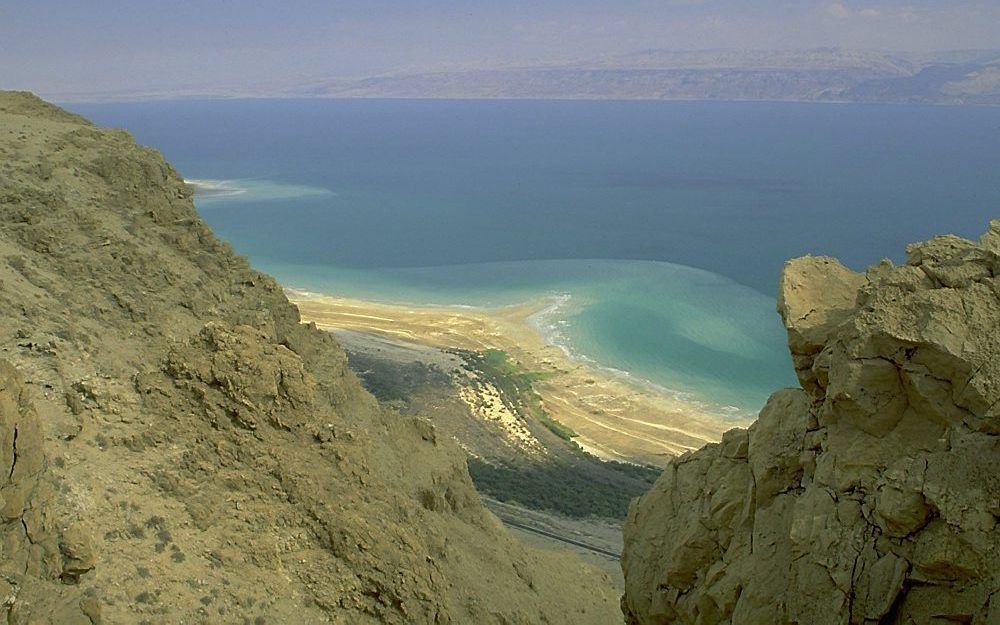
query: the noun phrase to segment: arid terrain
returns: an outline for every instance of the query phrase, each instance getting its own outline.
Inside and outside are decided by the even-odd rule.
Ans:
[[[1000,219],[975,241],[948,235],[909,246],[903,265],[884,261],[858,274],[831,258],[806,256],[785,264],[778,303],[800,387],[776,391],[749,429],[734,428],[673,398],[649,393],[569,359],[526,324],[536,305],[495,310],[423,309],[297,295],[293,306],[280,285],[217,239],[195,212],[189,188],[158,152],[137,145],[127,132],[101,129],[27,93],[0,92],[0,476],[0,616],[9,624],[191,623],[608,624],[628,625],[802,623],[993,625],[1000,616]],[[625,515],[624,535],[592,512]],[[661,471],[611,458],[657,463]],[[613,575],[620,552],[623,577]]]
[[[620,584],[621,525],[631,499],[646,491],[660,472],[657,468],[601,459],[582,450],[571,438],[569,429],[539,413],[542,405],[532,403],[534,376],[511,366],[493,367],[479,351],[445,349],[387,338],[381,335],[350,330],[334,331],[348,355],[350,365],[364,384],[379,400],[406,415],[423,415],[465,449],[474,483],[489,507],[516,534],[534,544],[572,550],[605,568],[616,582]],[[528,383],[524,389],[517,389],[519,379]]]
[[[720,439],[723,431],[742,423],[714,413],[696,403],[632,381],[568,357],[562,349],[546,343],[540,332],[529,323],[529,318],[548,304],[544,302],[494,309],[412,307],[289,292],[304,319],[324,329],[347,330],[380,336],[397,344],[480,351],[491,349],[502,350],[526,370],[541,374],[534,384],[547,413],[576,433],[574,440],[586,450],[600,457],[662,466],[671,457]]]
[[[251,268],[201,222],[181,177],[155,151],[138,146],[126,132],[100,129],[27,93],[0,92],[0,456],[4,461],[0,539],[3,549],[0,614],[7,623],[344,623],[606,623],[619,621],[618,593],[608,576],[565,551],[535,550],[509,534],[482,503],[470,480],[464,452],[426,420],[383,408],[359,384],[334,336],[304,324],[275,281]]]

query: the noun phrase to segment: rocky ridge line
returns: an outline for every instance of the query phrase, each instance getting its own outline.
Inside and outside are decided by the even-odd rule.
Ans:
[[[0,619],[10,623],[99,623],[429,623],[607,623],[617,611],[610,581],[570,556],[532,551],[513,539],[482,506],[468,476],[463,453],[422,419],[401,416],[379,406],[347,368],[345,354],[330,334],[303,324],[275,281],[251,268],[201,222],[181,177],[154,151],[138,146],[126,132],[100,129],[28,94],[0,92],[0,357],[16,367],[0,366],[0,457],[10,473],[0,489],[4,502],[0,524]]]

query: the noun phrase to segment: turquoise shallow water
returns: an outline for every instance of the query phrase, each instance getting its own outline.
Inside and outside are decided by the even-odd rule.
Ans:
[[[760,406],[777,384],[792,384],[793,380],[782,329],[774,312],[774,300],[718,274],[665,262],[590,260],[529,261],[383,270],[338,270],[323,266],[305,266],[262,260],[258,264],[286,285],[380,301],[432,305],[502,306],[547,297],[552,305],[532,321],[548,338],[577,357],[687,395],[691,400],[712,403],[721,414],[745,415]]]
[[[418,303],[500,305],[548,295],[562,304],[538,321],[555,341],[581,356],[715,405],[755,411],[773,389],[795,383],[772,297],[782,261],[804,253],[832,254],[858,270],[886,256],[900,260],[906,243],[944,232],[976,237],[1000,210],[1000,109],[729,103],[353,101],[187,101],[71,107],[103,125],[127,127],[142,142],[161,149],[187,178],[222,181],[240,193],[198,200],[199,211],[220,236],[287,285],[342,295]]]

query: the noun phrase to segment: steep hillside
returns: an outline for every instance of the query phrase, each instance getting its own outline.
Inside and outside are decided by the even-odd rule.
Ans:
[[[530,551],[511,538],[481,504],[468,477],[462,452],[422,420],[385,411],[360,387],[332,335],[304,325],[275,282],[236,256],[198,218],[181,178],[154,151],[137,146],[126,132],[101,130],[27,94],[0,93],[0,358],[0,454],[7,477],[3,484],[1,615],[11,623],[614,623],[618,605],[607,580],[568,556]]]
[[[895,268],[887,260],[860,276],[828,258],[807,257],[788,262],[782,275],[779,305],[802,388],[775,392],[750,430],[731,430],[720,442],[677,459],[645,496],[633,504],[625,530],[625,610],[631,623],[831,624],[852,623],[1000,623],[1000,302],[1000,220],[976,243],[947,235],[909,248],[907,265]]]

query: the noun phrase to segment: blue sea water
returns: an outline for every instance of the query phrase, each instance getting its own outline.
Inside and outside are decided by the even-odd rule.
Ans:
[[[806,253],[831,254],[857,270],[886,257],[901,260],[906,243],[946,232],[975,237],[1000,210],[1000,109],[761,103],[332,100],[243,100],[70,105],[101,125],[126,127],[142,142],[160,149],[187,178],[223,181],[239,193],[197,200],[199,211],[220,236],[286,285],[341,295],[424,304],[504,305],[548,295],[556,305],[537,321],[556,341],[580,356],[716,405],[754,412],[775,388],[795,383],[773,297],[783,260]]]

